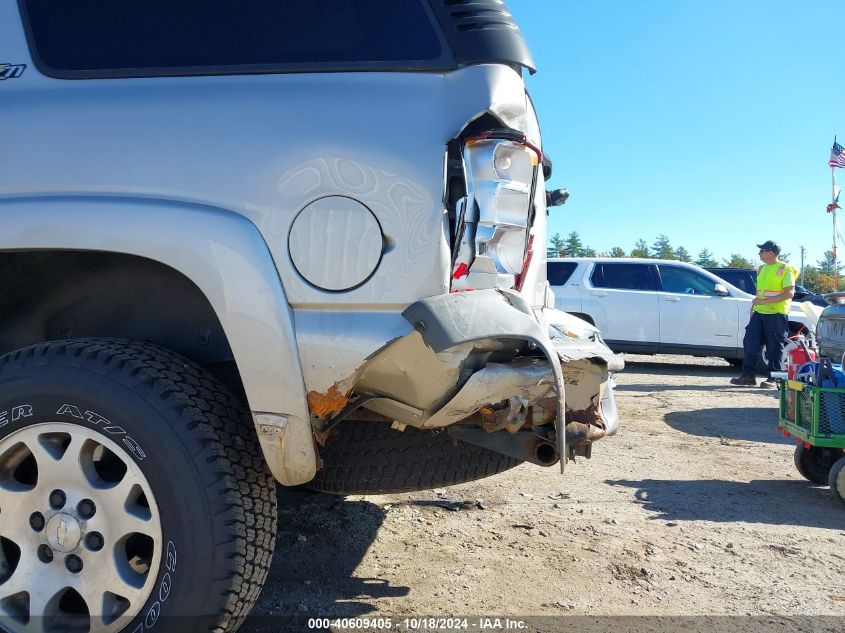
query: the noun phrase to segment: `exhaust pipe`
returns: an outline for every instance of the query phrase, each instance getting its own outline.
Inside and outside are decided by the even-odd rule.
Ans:
[[[454,425],[447,428],[448,434],[456,439],[524,461],[546,467],[553,465],[561,461],[557,443],[530,430],[521,430],[513,434],[501,431],[489,432],[475,426],[466,426]],[[566,446],[572,448],[581,447],[577,454],[589,456],[589,448],[592,442],[604,437],[606,430],[587,424],[578,422],[571,422],[566,425]]]
[[[512,434],[500,431],[491,433],[477,427],[453,425],[447,428],[447,433],[456,439],[469,443],[527,462],[546,467],[554,465],[561,459],[556,443],[530,430],[522,430]]]

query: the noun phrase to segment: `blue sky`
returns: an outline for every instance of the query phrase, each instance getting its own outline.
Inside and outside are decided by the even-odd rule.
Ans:
[[[832,244],[831,216],[824,211],[831,194],[831,179],[827,161],[835,133],[845,146],[845,1],[813,0],[804,4],[779,0],[659,0],[615,1],[507,0],[508,5],[526,35],[539,71],[526,81],[539,113],[545,150],[554,159],[554,174],[549,186],[569,188],[572,196],[565,206],[550,210],[550,234],[577,231],[586,245],[603,252],[619,245],[628,252],[641,237],[651,244],[660,232],[669,236],[673,246],[684,245],[694,256],[705,247],[722,259],[735,252],[756,260],[755,242],[777,239],[796,267],[800,262],[799,246],[806,246],[805,262],[814,264]],[[839,184],[845,189],[845,170],[837,169]],[[839,245],[840,260],[845,259],[845,246]]]

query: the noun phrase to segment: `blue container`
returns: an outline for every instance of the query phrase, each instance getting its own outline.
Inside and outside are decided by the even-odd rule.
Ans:
[[[823,388],[838,388],[845,387],[845,375],[840,364],[832,364],[831,367],[833,375],[833,379],[826,377],[822,380],[820,382],[819,386]]]

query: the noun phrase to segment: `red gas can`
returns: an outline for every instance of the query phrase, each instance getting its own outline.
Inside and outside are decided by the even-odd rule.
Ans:
[[[818,360],[817,359],[815,351],[802,345],[798,345],[788,351],[789,363],[787,373],[788,379],[794,379],[795,374],[799,367],[805,363]]]

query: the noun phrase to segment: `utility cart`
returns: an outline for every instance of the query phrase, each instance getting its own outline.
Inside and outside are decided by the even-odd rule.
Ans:
[[[794,438],[797,443],[794,455],[795,464],[800,474],[813,483],[830,485],[832,493],[845,503],[845,388],[823,388],[795,380],[781,380],[780,385],[780,400],[778,428],[785,436]]]

